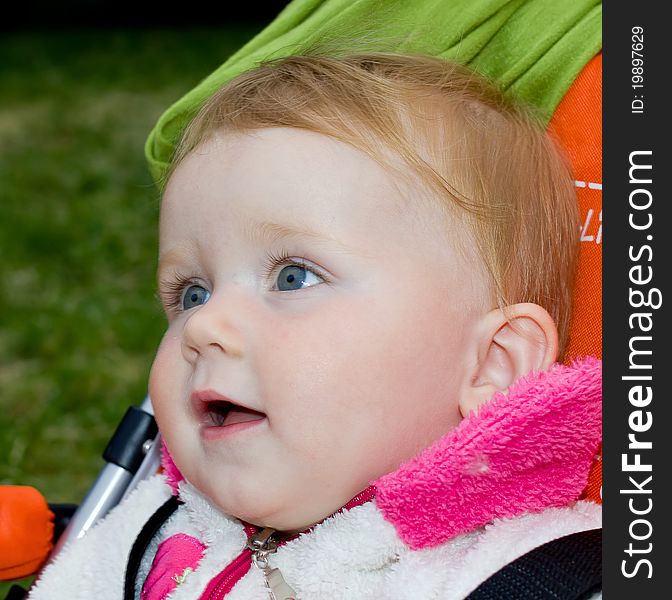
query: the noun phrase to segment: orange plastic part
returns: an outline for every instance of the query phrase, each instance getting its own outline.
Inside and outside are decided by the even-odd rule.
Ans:
[[[0,486],[0,580],[8,581],[29,576],[37,572],[48,556],[52,548],[53,526],[54,514],[49,510],[46,500],[35,488],[24,486]]]
[[[572,321],[570,325],[570,337],[565,356],[565,363],[580,356],[591,356],[602,357],[602,54],[598,53],[584,68],[572,85],[556,110],[549,127],[569,156],[575,176],[581,227],[581,237],[578,273],[574,292]],[[602,450],[600,445],[592,465],[587,486],[582,498],[602,504]]]

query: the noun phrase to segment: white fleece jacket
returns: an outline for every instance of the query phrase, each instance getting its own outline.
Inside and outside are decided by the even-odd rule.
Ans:
[[[384,519],[373,501],[326,519],[311,532],[283,545],[270,558],[270,566],[279,568],[301,600],[374,600],[462,599],[492,574],[519,556],[552,539],[601,526],[601,507],[590,502],[579,502],[568,508],[550,508],[543,512],[509,519],[499,519],[484,528],[457,537],[438,547],[411,551],[399,538],[393,526]],[[30,600],[118,600],[122,598],[127,557],[137,534],[151,514],[170,497],[171,489],[158,474],[143,483],[82,539],[68,545],[44,571],[29,595]],[[186,533],[203,541],[208,547],[199,566],[170,596],[171,600],[197,599],[213,577],[241,552],[247,541],[242,524],[217,510],[189,484],[181,483],[180,495],[184,503],[166,524],[148,551],[138,579],[141,586],[159,541],[177,532]],[[227,600],[269,600],[262,570],[253,566],[228,595]]]

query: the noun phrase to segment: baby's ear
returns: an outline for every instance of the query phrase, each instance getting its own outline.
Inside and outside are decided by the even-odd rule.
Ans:
[[[460,412],[464,416],[482,404],[489,401],[497,391],[504,391],[520,377],[532,371],[545,371],[556,361],[558,350],[558,333],[554,321],[545,309],[538,305],[530,303],[522,303],[506,307],[505,311],[498,309],[493,310],[484,315],[477,327],[477,334],[473,348],[475,355],[475,366],[470,379],[462,393],[459,404]]]

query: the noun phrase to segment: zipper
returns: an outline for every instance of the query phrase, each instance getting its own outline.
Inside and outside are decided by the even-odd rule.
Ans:
[[[275,530],[271,528],[266,528],[258,531],[249,527],[245,527],[248,538],[247,546],[243,550],[229,565],[210,581],[200,600],[221,600],[231,591],[238,581],[246,575],[253,563],[264,572],[265,582],[268,589],[270,600],[296,600],[296,592],[288,585],[279,569],[270,567],[268,563],[268,555],[274,553],[280,545],[298,537],[298,534],[279,543],[273,537]]]
[[[277,551],[278,547],[296,538],[301,534],[296,534],[278,541],[274,537],[276,530],[269,528],[260,529],[246,524],[244,529],[248,539],[248,543],[238,556],[231,561],[222,571],[211,580],[199,600],[222,600],[247,573],[253,564],[263,571],[270,600],[296,600],[296,593],[287,583],[279,569],[269,567],[268,556]],[[353,498],[334,514],[350,509],[370,501],[375,495],[375,488],[371,485]],[[312,527],[302,533],[311,532]]]
[[[252,560],[257,568],[261,569],[264,573],[265,583],[269,593],[270,600],[297,600],[296,592],[289,585],[285,580],[281,572],[278,568],[271,568],[268,562],[268,555],[276,552],[280,542],[277,542],[273,537],[275,530],[271,528],[266,528],[253,535],[248,542],[248,547],[252,552]],[[300,534],[297,534],[289,538],[285,539],[282,543],[295,539]]]

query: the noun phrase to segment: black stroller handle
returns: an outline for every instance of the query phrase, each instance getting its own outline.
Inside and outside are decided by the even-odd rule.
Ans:
[[[100,472],[96,480],[59,537],[47,563],[51,562],[64,546],[72,539],[83,537],[90,528],[120,502],[138,483],[158,470],[160,463],[160,440],[149,396],[147,396],[140,407],[130,407],[127,411],[103,453],[103,457],[107,463]]]

